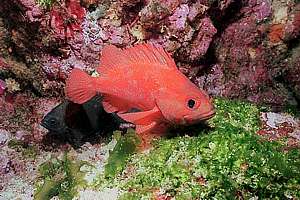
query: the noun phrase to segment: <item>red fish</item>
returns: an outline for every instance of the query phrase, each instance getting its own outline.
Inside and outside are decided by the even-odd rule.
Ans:
[[[156,47],[150,44],[140,44],[133,47],[124,49],[120,49],[112,45],[107,46],[102,50],[101,64],[97,69],[100,75],[99,77],[92,77],[81,70],[77,69],[73,69],[66,83],[66,95],[71,101],[81,104],[89,100],[97,93],[101,93],[104,97],[103,104],[105,110],[110,113],[115,112],[123,119],[136,125],[136,131],[141,137],[144,144],[148,145],[152,137],[161,136],[169,126],[176,124],[187,125],[211,118],[215,113],[214,107],[207,93],[197,87],[177,69],[175,62],[170,55],[160,47]]]

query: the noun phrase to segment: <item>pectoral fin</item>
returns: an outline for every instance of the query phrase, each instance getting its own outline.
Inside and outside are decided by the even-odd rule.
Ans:
[[[155,121],[162,116],[160,110],[155,106],[152,110],[140,112],[124,113],[118,113],[118,116],[125,120],[125,121],[130,122],[136,125],[148,125]]]
[[[102,105],[103,103],[104,110],[109,113],[118,112],[122,113],[126,111],[130,106],[129,105],[125,100],[120,97],[119,97],[112,95],[105,94],[103,100]]]

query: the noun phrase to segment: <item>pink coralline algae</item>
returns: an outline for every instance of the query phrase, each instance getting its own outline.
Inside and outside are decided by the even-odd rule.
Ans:
[[[221,11],[225,11],[234,1],[235,0],[222,0],[220,1],[219,2],[219,7]]]
[[[36,2],[35,0],[12,0],[14,1],[19,5],[25,10],[25,13],[30,22],[42,21],[41,20],[41,18],[43,14],[43,12],[41,8]]]
[[[61,39],[65,39],[72,38],[74,34],[74,32],[78,32],[81,31],[81,24],[86,13],[85,9],[83,8],[77,0],[71,0],[66,2],[66,6],[64,7],[58,6],[54,6],[51,11],[50,13],[51,21],[51,26],[56,33]]]
[[[107,29],[110,34],[108,36],[108,41],[112,44],[114,44],[119,45],[125,43],[129,43],[130,41],[129,36],[130,38],[128,30],[124,27],[114,27],[112,26]]]
[[[257,22],[260,22],[268,18],[272,13],[271,1],[269,0],[250,0],[249,3],[250,6],[253,6],[253,8]]]
[[[222,69],[220,65],[216,64],[210,70],[208,74],[200,77],[198,77],[195,79],[195,83],[201,88],[205,89],[208,93],[209,95],[216,96],[220,96],[224,95],[222,93],[224,90],[224,86],[225,88],[223,81],[224,74]]]
[[[295,39],[300,36],[300,5],[299,3],[291,10],[290,15],[290,17],[286,24],[285,23],[284,30],[284,39],[288,41],[288,40]]]
[[[190,55],[191,60],[199,59],[200,58],[204,56],[207,51],[212,40],[214,35],[217,33],[217,30],[213,25],[210,19],[211,18],[203,18],[200,23],[199,26],[200,26],[198,34],[196,39],[192,44]]]
[[[87,67],[85,63],[82,60],[78,59],[72,52],[72,54],[68,56],[68,58],[63,59],[58,57],[48,56],[50,55],[45,55],[42,60],[43,62],[44,60],[43,69],[47,75],[50,80],[54,79],[59,80],[65,80],[69,71],[73,68],[75,67],[83,69],[86,69]]]
[[[189,9],[188,18],[191,22],[194,21],[194,20],[197,16],[202,15],[207,11],[209,7],[202,4],[198,1],[197,2],[191,5]]]
[[[185,29],[187,17],[189,13],[189,8],[187,4],[182,4],[181,6],[176,9],[173,15],[169,17],[169,21],[170,21],[172,27],[175,29],[180,31]]]
[[[56,98],[34,98],[27,95],[21,94],[17,94],[8,102],[7,98],[0,98],[0,129],[9,130],[14,132],[14,137],[19,140],[30,143],[41,143],[43,136],[46,132],[39,124],[42,119],[46,113],[50,110],[60,101]]]
[[[283,62],[287,48],[282,43],[284,26],[280,24],[273,24],[263,23],[264,19],[271,18],[271,4],[266,1],[249,1],[249,3],[242,7],[240,11],[243,15],[243,17],[228,25],[221,34],[220,37],[213,41],[213,46],[216,48],[217,62],[220,65],[223,72],[222,83],[222,90],[218,94],[232,98],[243,98],[251,101],[255,103],[262,103],[271,105],[274,110],[278,110],[285,104],[295,105],[295,97],[292,97],[288,91],[284,86],[285,83],[274,81],[274,77],[288,74],[283,72],[278,63]],[[285,71],[290,68],[285,67]],[[295,69],[295,65],[291,68]],[[292,83],[290,80],[288,84]]]
[[[8,141],[10,138],[10,133],[8,131],[1,129],[0,130],[0,148],[4,146]]]
[[[8,102],[7,102],[5,98],[0,98],[0,121],[1,121],[0,125],[0,129],[6,129],[9,124],[11,124],[8,119],[10,115],[12,116],[15,112],[14,105],[12,103]]]
[[[293,57],[295,57],[293,60],[292,58],[288,66],[286,74],[286,78],[287,78],[286,82],[290,84],[289,85],[297,98],[300,99],[300,49],[298,48],[293,51]]]
[[[11,162],[9,158],[7,158],[7,155],[3,156],[5,155],[0,155],[1,162],[0,163],[0,173],[1,175],[9,173],[10,169],[10,162]]]
[[[4,81],[0,79],[0,96],[3,95],[6,88],[6,85],[5,81]]]
[[[158,25],[159,22],[167,16],[174,12],[177,7],[178,7],[180,2],[177,0],[169,0],[161,1],[155,0],[153,1],[149,1],[147,5],[140,11],[140,20],[143,25],[143,27],[148,28],[153,28],[153,26]]]

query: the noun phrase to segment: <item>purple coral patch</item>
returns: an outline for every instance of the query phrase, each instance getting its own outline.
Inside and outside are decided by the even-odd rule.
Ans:
[[[0,79],[0,95],[3,95],[6,88],[6,84],[5,81],[4,81]]]
[[[268,0],[250,0],[250,2],[249,4],[254,6],[253,10],[254,10],[257,21],[260,22],[268,18],[272,13],[272,9],[271,2]]]
[[[207,17],[202,19],[199,25],[200,26],[198,34],[196,40],[192,43],[192,47],[190,55],[191,60],[194,60],[200,58],[205,55],[213,38],[213,37],[217,32],[217,30],[212,23],[210,19],[210,18]]]
[[[180,31],[185,29],[187,17],[189,13],[189,8],[187,4],[182,4],[181,6],[176,9],[173,15],[169,17],[169,20],[171,24],[172,28],[173,28]]]

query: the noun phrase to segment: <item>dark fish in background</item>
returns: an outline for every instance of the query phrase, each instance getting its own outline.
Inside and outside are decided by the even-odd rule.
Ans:
[[[58,105],[49,112],[44,118],[41,123],[42,126],[49,130],[50,134],[54,134],[67,141],[74,147],[79,147],[87,141],[95,142],[95,138],[101,136],[111,133],[115,130],[124,130],[129,127],[133,126],[119,117],[114,113],[106,113],[102,105],[102,100],[101,96],[97,95],[95,97],[83,104],[77,104],[67,100]]]

